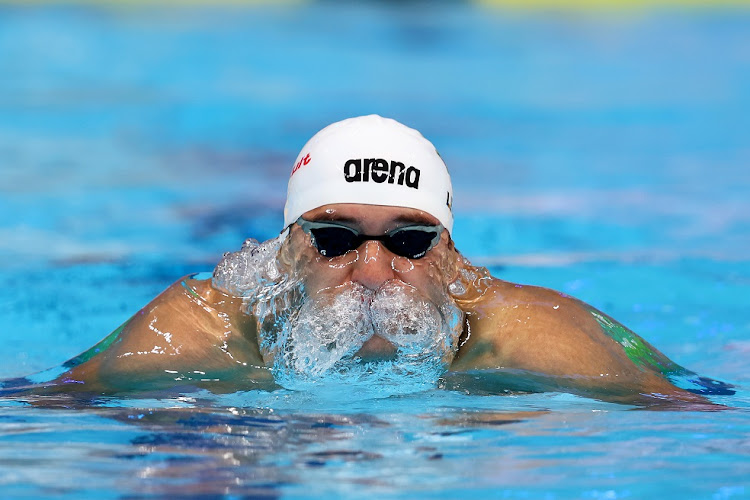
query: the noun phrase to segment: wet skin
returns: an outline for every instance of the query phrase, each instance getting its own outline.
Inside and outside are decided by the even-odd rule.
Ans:
[[[617,402],[647,405],[666,400],[701,405],[706,399],[672,385],[659,368],[680,368],[636,335],[584,303],[553,290],[504,282],[469,264],[456,251],[448,233],[444,230],[440,242],[421,259],[408,259],[393,254],[378,241],[366,241],[356,250],[332,259],[320,255],[300,227],[293,225],[280,261],[304,269],[306,290],[324,290],[352,281],[376,291],[387,280],[399,280],[411,285],[432,300],[463,272],[466,292],[452,296],[465,315],[463,336],[443,384],[448,388],[501,394],[510,391],[562,391]],[[275,387],[259,351],[255,319],[242,311],[242,300],[213,289],[211,281],[186,278],[175,283],[131,318],[112,342],[69,362],[70,370],[53,382],[51,388],[108,393],[179,384],[206,386],[216,391],[233,391]],[[404,208],[350,204],[324,206],[303,215],[307,220],[335,220],[372,235],[383,234],[397,227],[412,224],[438,224],[437,220],[425,212]],[[395,348],[377,334],[364,344],[358,354],[365,359],[387,358]],[[627,353],[616,334],[623,335],[648,350],[648,362],[642,362]]]

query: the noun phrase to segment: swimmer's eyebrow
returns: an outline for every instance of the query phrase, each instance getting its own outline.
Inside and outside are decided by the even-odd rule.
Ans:
[[[397,217],[391,221],[394,223],[400,225],[412,224],[425,225],[438,225],[435,221],[428,218],[427,216],[414,214],[416,215],[405,215]]]
[[[358,219],[354,217],[340,215],[338,214],[324,214],[307,219],[314,222],[328,222],[326,221],[334,222],[338,222],[350,224],[358,224]]]

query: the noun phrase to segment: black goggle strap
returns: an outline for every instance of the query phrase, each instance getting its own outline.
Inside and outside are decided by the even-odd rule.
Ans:
[[[311,232],[316,229],[328,229],[335,228],[345,230],[351,233],[353,238],[352,241],[353,246],[347,250],[352,250],[357,248],[366,241],[370,240],[381,241],[389,250],[394,251],[393,239],[401,232],[408,231],[417,231],[433,234],[428,246],[424,249],[420,249],[420,253],[417,258],[422,256],[437,245],[444,228],[442,225],[414,225],[404,226],[393,229],[382,235],[366,235],[349,226],[331,221],[309,221],[301,218],[296,221],[301,228],[315,240],[315,235]],[[393,253],[401,254],[398,251]]]

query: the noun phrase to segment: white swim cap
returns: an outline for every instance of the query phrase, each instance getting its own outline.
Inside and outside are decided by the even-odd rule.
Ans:
[[[284,211],[284,227],[293,223],[304,213],[327,204],[350,203],[404,207],[422,210],[437,218],[450,233],[453,225],[451,180],[447,168],[433,145],[417,131],[394,120],[373,115],[347,119],[327,126],[309,140],[296,159],[288,185],[287,199]]]

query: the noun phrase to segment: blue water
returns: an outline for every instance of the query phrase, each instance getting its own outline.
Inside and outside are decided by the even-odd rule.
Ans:
[[[504,279],[552,287],[585,300],[626,324],[684,367],[737,385],[737,395],[713,399],[736,409],[719,412],[644,411],[563,394],[480,397],[440,390],[379,400],[323,399],[287,392],[151,394],[139,399],[49,400],[45,409],[8,399],[0,401],[0,489],[3,497],[127,498],[132,497],[270,498],[357,497],[410,498],[750,498],[750,398],[747,360],[750,355],[750,169],[750,10],[552,12],[492,10],[461,2],[344,4],[321,2],[307,5],[207,8],[0,7],[0,255],[4,284],[0,291],[0,379],[52,368],[97,342],[182,274],[211,270],[225,250],[236,250],[247,236],[265,240],[280,230],[287,174],[300,147],[318,128],[344,117],[375,112],[417,127],[436,144],[454,176],[457,248]]]

